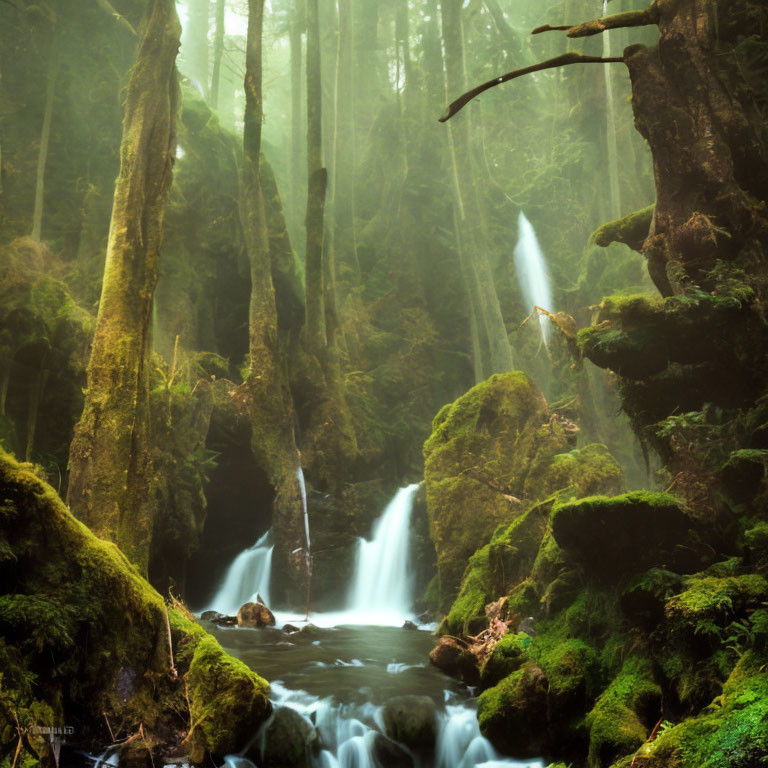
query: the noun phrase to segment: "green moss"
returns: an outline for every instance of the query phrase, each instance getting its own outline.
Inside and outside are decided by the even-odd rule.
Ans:
[[[147,736],[140,749],[163,741],[169,732],[184,734],[190,725],[184,681],[198,692],[190,694],[193,707],[208,722],[190,737],[198,756],[221,749],[228,751],[236,728],[242,745],[266,712],[268,691],[262,680],[226,654],[204,630],[175,611],[169,611],[177,676],[172,671],[164,601],[112,543],[101,540],[72,516],[50,486],[0,450],[0,579],[4,589],[0,599],[0,658],[3,689],[0,698],[0,726],[17,718],[33,724],[74,726],[83,740],[103,740],[104,714],[132,734],[142,723]],[[35,720],[35,713],[44,704],[55,714],[46,721]],[[250,705],[251,716],[243,726],[232,716]]]
[[[521,758],[538,756],[546,738],[546,724],[547,680],[541,669],[531,663],[526,663],[523,667],[504,678],[499,684],[483,692],[478,698],[478,720],[481,731],[496,747]]]
[[[644,241],[648,236],[655,209],[655,203],[617,220],[606,223],[592,233],[589,240],[599,246],[606,247],[612,243],[616,242],[624,244],[635,250],[640,250]]]
[[[575,449],[569,453],[557,455],[553,459],[549,474],[553,488],[562,488],[573,487],[577,497],[589,496],[599,493],[608,495],[621,493],[624,488],[624,476],[620,466],[610,453],[606,446],[599,444],[591,444],[579,449]]]
[[[635,491],[615,497],[597,496],[557,505],[553,511],[552,526],[554,537],[570,559],[577,563],[588,573],[597,577],[611,579],[626,576],[652,566],[668,565],[685,567],[695,562],[689,549],[677,546],[688,542],[690,529],[694,526],[676,499],[668,494],[645,491]]]
[[[618,675],[599,698],[587,716],[586,722],[589,729],[589,742],[588,765],[592,768],[605,768],[613,764],[617,759],[635,751],[644,743],[649,733],[648,720],[655,722],[661,714],[661,689],[654,681],[650,663],[638,657],[632,657],[626,661]]]
[[[192,761],[201,762],[207,752],[218,755],[225,755],[240,749],[250,733],[254,733],[269,711],[269,684],[253,672],[241,661],[230,656],[223,651],[217,640],[207,634],[197,642],[189,669],[188,682],[190,701],[190,710],[193,726],[191,742],[195,745],[190,754]]]
[[[760,765],[768,751],[768,675],[762,669],[759,661],[751,654],[747,654],[740,661],[724,686],[722,694],[702,713],[666,730],[654,741],[641,750],[645,764],[653,768],[751,768]]]
[[[481,684],[486,688],[492,687],[517,670],[527,660],[526,651],[532,644],[531,638],[526,633],[509,633],[501,638],[495,647],[492,654],[487,658],[480,670],[481,678]]]

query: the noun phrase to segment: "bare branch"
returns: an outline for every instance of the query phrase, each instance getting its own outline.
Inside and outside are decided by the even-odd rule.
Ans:
[[[611,29],[635,27],[658,24],[659,12],[655,2],[645,10],[637,10],[620,13],[586,22],[578,25],[553,26],[547,25],[541,26],[533,30],[531,34],[538,34],[551,31],[565,31],[568,37],[577,38],[595,35]]]
[[[112,16],[125,28],[134,36],[137,36],[136,31],[129,21],[125,17],[115,10],[109,0],[97,0],[97,4],[106,12]]]
[[[530,73],[572,64],[599,63],[623,63],[623,57],[604,58],[584,55],[577,52],[570,52],[554,58],[519,70],[511,72],[487,82],[465,93],[449,105],[445,113],[438,121],[445,122],[451,118],[475,97],[492,88],[508,81]]]

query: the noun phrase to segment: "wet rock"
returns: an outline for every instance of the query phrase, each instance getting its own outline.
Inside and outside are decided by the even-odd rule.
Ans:
[[[476,685],[479,680],[479,672],[476,658],[472,652],[456,638],[449,636],[443,636],[429,654],[430,662],[435,666],[450,675],[458,677],[468,685]]]
[[[387,736],[399,742],[416,751],[423,752],[434,749],[437,732],[437,708],[432,699],[426,696],[407,695],[390,699],[384,707],[382,714]]]
[[[309,623],[299,630],[299,637],[303,640],[318,640],[322,638],[327,630],[322,629],[313,624]]]
[[[381,768],[413,768],[415,761],[413,756],[401,745],[380,733],[376,733],[373,739],[372,751],[376,765]]]
[[[312,761],[312,755],[317,739],[317,732],[309,720],[288,707],[279,707],[265,724],[259,740],[261,754],[257,764],[263,768],[310,768]]]
[[[283,632],[287,633],[291,633],[298,632],[299,628],[291,624],[285,624],[282,628]]]
[[[250,602],[243,605],[238,612],[237,621],[238,626],[250,628],[274,626],[276,622],[273,613],[262,603]]]
[[[204,611],[200,616],[200,620],[205,621],[216,622],[220,619],[225,618],[223,614],[219,613],[220,612],[209,610],[211,611]]]
[[[401,629],[408,630],[418,630],[418,629],[417,625],[413,622],[409,620],[406,620],[403,625]]]
[[[213,622],[220,626],[237,626],[238,622],[238,616],[228,616],[222,615]]]
[[[514,754],[520,758],[531,758],[540,755],[546,740],[547,704],[548,681],[543,671],[536,665],[529,662],[495,686],[482,693],[478,699],[478,719],[481,731],[497,749]]]

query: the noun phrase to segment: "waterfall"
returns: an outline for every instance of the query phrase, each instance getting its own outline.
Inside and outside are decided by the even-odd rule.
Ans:
[[[615,220],[621,217],[621,208],[620,191],[618,175],[618,148],[615,123],[615,108],[612,81],[613,69],[611,63],[602,67],[604,73],[606,97],[606,132],[610,199],[609,203],[610,217]],[[605,31],[602,35],[603,53],[604,58],[611,58],[611,45],[610,32]],[[607,0],[603,0],[603,16],[608,15]]]
[[[273,546],[269,542],[269,530],[253,546],[240,553],[231,564],[218,591],[206,610],[213,610],[229,615],[234,615],[244,603],[256,600],[256,594],[260,595],[264,602],[269,606],[270,598],[270,581]]]
[[[518,241],[514,251],[514,261],[517,278],[525,303],[527,312],[532,311],[535,305],[552,312],[554,311],[550,284],[546,266],[546,262],[532,225],[521,210],[518,221]],[[547,343],[550,327],[548,318],[537,312],[543,340]]]
[[[384,624],[401,622],[411,614],[413,585],[410,570],[410,521],[414,497],[419,484],[413,484],[399,490],[374,526],[373,537],[370,541],[359,539],[349,610],[374,620],[365,623],[380,623]]]
[[[299,465],[296,475],[299,482],[300,489],[303,508],[306,548],[307,571],[311,571],[311,549],[307,497],[305,481],[302,467]]]

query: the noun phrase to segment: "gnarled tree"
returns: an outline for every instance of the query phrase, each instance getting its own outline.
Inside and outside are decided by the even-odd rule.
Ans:
[[[151,466],[148,450],[148,417],[150,326],[153,296],[157,280],[164,210],[171,181],[176,142],[175,127],[179,97],[175,64],[181,31],[174,0],[153,0],[148,8],[135,63],[126,92],[120,171],[116,184],[98,318],[88,370],[84,409],[71,446],[68,500],[74,512],[100,536],[116,542],[144,574],[147,570],[153,515],[148,491],[151,478]]]

